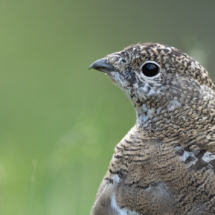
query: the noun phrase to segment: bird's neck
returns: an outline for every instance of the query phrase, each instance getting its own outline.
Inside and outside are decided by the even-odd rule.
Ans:
[[[164,127],[167,125],[169,126],[172,122],[171,117],[168,117],[168,112],[164,109],[147,106],[147,104],[143,104],[140,106],[136,106],[135,111],[136,109],[136,115],[137,119],[136,122],[136,126],[149,133],[160,133],[163,129],[163,125]]]
[[[215,152],[215,148],[213,143],[215,143],[215,126],[214,117],[208,118],[203,118],[203,116],[196,114],[192,111],[187,112],[183,115],[184,111],[174,111],[174,115],[173,112],[164,111],[158,108],[148,108],[148,109],[144,106],[136,109],[137,120],[135,126],[139,131],[142,135],[148,139],[159,139],[162,143],[169,142],[174,143],[174,146],[180,145],[183,147],[192,149],[193,148],[202,148],[206,150]]]

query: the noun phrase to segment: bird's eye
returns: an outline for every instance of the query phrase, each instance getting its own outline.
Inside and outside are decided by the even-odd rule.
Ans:
[[[141,70],[143,74],[144,75],[148,77],[152,77],[157,75],[160,71],[160,67],[156,64],[153,62],[147,62],[142,66]]]

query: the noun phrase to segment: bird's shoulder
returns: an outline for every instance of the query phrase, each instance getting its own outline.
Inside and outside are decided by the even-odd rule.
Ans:
[[[215,165],[215,155],[208,151],[197,147],[191,149],[184,147],[175,140],[156,139],[150,138],[140,130],[135,127],[116,145],[115,152],[109,165],[108,170],[102,182],[98,191],[92,214],[96,211],[102,212],[104,214],[129,214],[133,215],[140,214],[156,214],[161,211],[165,214],[176,214],[184,208],[185,212],[192,206],[191,202],[198,196],[200,197],[199,202],[215,202],[215,193],[211,187],[215,187],[214,175]],[[202,196],[203,189],[206,194]],[[197,204],[198,212],[201,210]],[[202,206],[203,210],[206,206]]]

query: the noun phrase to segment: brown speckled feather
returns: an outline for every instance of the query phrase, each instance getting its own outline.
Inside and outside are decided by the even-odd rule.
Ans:
[[[90,67],[106,73],[114,83],[122,89],[135,107],[137,118],[136,124],[115,148],[115,152],[98,191],[95,202],[91,211],[91,215],[156,215],[160,214],[169,215],[190,215],[215,214],[215,106],[215,88],[205,69],[196,61],[176,48],[154,43],[144,43],[130,46],[121,51],[109,55],[95,62]]]

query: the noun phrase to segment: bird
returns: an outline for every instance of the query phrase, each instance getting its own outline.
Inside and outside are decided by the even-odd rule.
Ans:
[[[110,54],[94,62],[89,68],[104,72],[126,95],[136,110],[136,121],[134,126],[116,146],[106,173],[100,185],[90,215],[204,215],[215,214],[215,87],[206,70],[200,63],[185,53],[174,47],[157,43],[147,42],[128,46],[121,51]]]

